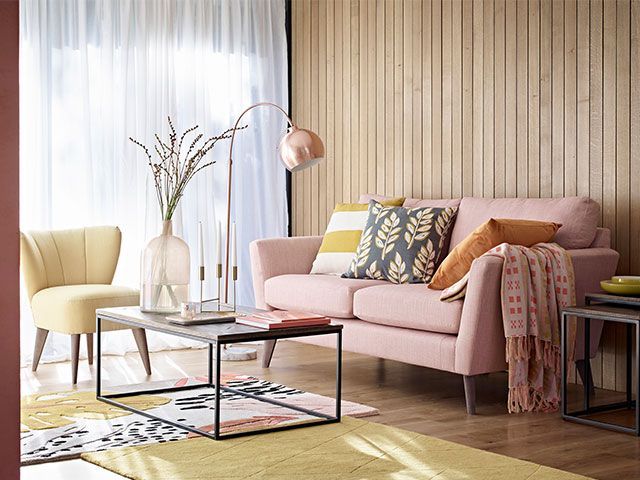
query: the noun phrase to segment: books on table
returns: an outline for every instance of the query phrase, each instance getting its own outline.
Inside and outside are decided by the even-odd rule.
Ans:
[[[322,315],[307,312],[295,311],[279,311],[260,312],[240,318],[236,318],[236,323],[242,324],[258,328],[267,329],[275,329],[297,327],[326,325],[330,323],[330,319]]]

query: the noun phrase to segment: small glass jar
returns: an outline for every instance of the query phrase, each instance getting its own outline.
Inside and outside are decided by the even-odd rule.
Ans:
[[[190,254],[188,245],[183,240],[172,233],[172,220],[165,220],[163,224],[162,234],[150,241],[142,253],[141,264],[140,310],[144,312],[163,313],[172,313],[180,311],[182,302],[188,302],[189,294],[190,266]]]

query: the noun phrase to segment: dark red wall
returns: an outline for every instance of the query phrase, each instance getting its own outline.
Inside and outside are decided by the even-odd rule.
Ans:
[[[0,0],[0,453],[0,479],[5,480],[19,479],[19,405],[20,397],[19,374],[19,173],[19,105],[18,86],[19,32],[18,0]]]

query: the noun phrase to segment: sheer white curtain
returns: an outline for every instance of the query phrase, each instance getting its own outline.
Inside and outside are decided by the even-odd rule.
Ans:
[[[271,101],[287,108],[287,74],[284,0],[164,0],[144,1],[118,0],[22,0],[21,5],[21,226],[22,230],[66,228],[102,224],[118,225],[123,233],[122,251],[114,283],[138,287],[140,253],[146,242],[159,233],[161,221],[145,159],[127,137],[152,145],[154,132],[166,136],[168,114],[179,131],[197,124],[204,136],[217,134],[229,127],[244,108],[257,101]],[[286,129],[285,119],[274,109],[255,109],[246,117],[249,128],[239,133],[234,148],[234,188],[233,213],[238,229],[240,274],[238,302],[253,304],[248,245],[255,238],[287,235],[285,172],[277,157],[277,142]],[[197,297],[197,222],[204,223],[207,272],[213,272],[215,224],[225,216],[228,145],[225,141],[209,154],[218,163],[200,173],[189,186],[174,220],[174,231],[190,245],[192,254],[192,298]],[[22,350],[24,363],[30,360],[35,331],[26,298],[22,301]],[[105,334],[104,353],[123,353],[136,348],[129,331]],[[42,361],[68,359],[69,336],[50,335]],[[148,335],[151,350],[193,345],[170,337]],[[210,279],[204,290],[208,298],[214,295],[215,283]]]

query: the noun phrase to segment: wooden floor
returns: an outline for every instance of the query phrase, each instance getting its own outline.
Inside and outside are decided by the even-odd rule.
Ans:
[[[506,413],[506,374],[501,373],[480,377],[478,383],[478,415],[468,416],[465,412],[462,378],[457,375],[345,352],[343,372],[343,398],[379,408],[381,414],[369,420],[399,427],[486,450],[601,479],[621,480],[640,478],[640,440],[633,436],[565,422],[556,414],[530,414],[510,415]],[[245,373],[325,395],[334,395],[335,354],[333,350],[292,342],[282,342],[277,346],[271,369],[262,369],[257,361],[223,363],[223,372]],[[152,354],[153,375],[147,378],[137,353],[122,357],[105,357],[103,378],[106,385],[199,375],[206,372],[206,350],[182,350]],[[56,390],[70,379],[70,365],[66,363],[42,364],[35,375],[27,368],[22,369],[23,394]],[[96,371],[84,361],[80,365],[78,388],[93,387]]]

